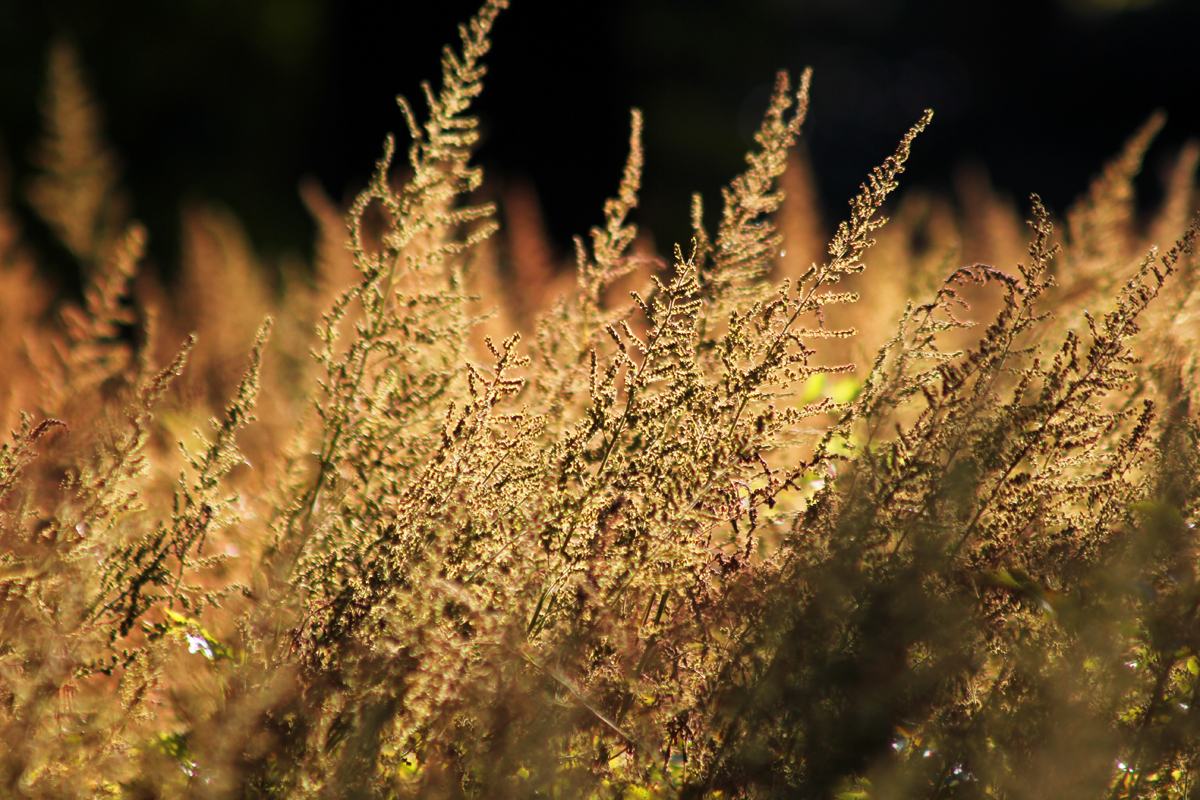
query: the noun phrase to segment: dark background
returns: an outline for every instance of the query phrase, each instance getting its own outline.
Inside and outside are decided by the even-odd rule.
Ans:
[[[701,189],[714,207],[717,188],[737,172],[776,70],[815,67],[812,102],[805,134],[828,218],[835,222],[871,167],[890,154],[901,135],[927,105],[937,112],[933,125],[918,141],[904,185],[949,189],[955,169],[971,160],[984,163],[998,187],[1020,199],[1035,190],[1059,213],[1155,107],[1168,111],[1169,123],[1151,152],[1139,189],[1143,208],[1157,201],[1158,175],[1185,138],[1199,135],[1200,0],[611,0],[602,4],[515,0],[496,25],[484,94],[478,107],[487,135],[478,157],[495,181],[530,179],[540,195],[555,244],[566,253],[572,236],[599,222],[603,199],[614,192],[627,147],[629,106],[639,105],[646,113],[647,166],[640,222],[655,232],[660,248],[685,237],[689,194]],[[195,199],[225,203],[240,216],[263,255],[309,251],[314,230],[295,190],[302,176],[313,176],[339,201],[365,182],[386,132],[405,129],[392,97],[402,91],[419,103],[418,81],[439,77],[438,52],[477,7],[475,0],[121,0],[0,0],[0,130],[20,195],[38,125],[37,106],[49,43],[58,34],[73,37],[105,111],[109,139],[121,156],[137,214],[151,229],[153,254],[168,270],[177,257],[180,204]],[[21,212],[34,242],[46,236],[26,209]]]

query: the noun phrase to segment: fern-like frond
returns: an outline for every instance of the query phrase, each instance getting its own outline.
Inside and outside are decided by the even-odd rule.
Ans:
[[[365,502],[378,509],[403,493],[417,462],[437,441],[429,425],[413,425],[414,419],[428,422],[452,385],[460,383],[470,330],[459,257],[495,231],[492,206],[455,206],[459,197],[479,186],[481,172],[468,164],[478,122],[467,113],[485,72],[481,59],[490,46],[487,35],[505,0],[489,0],[469,25],[460,27],[461,51],[444,50],[442,84],[438,93],[424,85],[430,119],[421,125],[405,99],[398,100],[408,122],[412,142],[408,152],[412,175],[399,190],[392,187],[390,175],[396,143],[389,136],[371,181],[349,211],[350,249],[362,279],[338,298],[317,329],[321,345],[316,356],[325,373],[317,409],[323,428],[315,475],[302,502],[288,512],[278,537],[284,563],[293,565],[321,523],[313,519],[324,495],[351,462],[364,466],[351,478],[352,502]],[[368,541],[371,532],[357,529],[349,515],[340,522],[351,529],[322,539],[322,559],[330,546],[344,558]],[[364,217],[374,208],[387,222],[379,250],[373,249],[364,230]],[[348,346],[339,345],[340,329],[355,305],[363,309]]]
[[[1071,280],[1062,275],[1059,281],[1065,285],[1076,280],[1101,279],[1126,266],[1126,262],[1135,254],[1137,245],[1136,232],[1133,227],[1135,212],[1133,180],[1141,170],[1145,153],[1166,122],[1166,116],[1161,111],[1155,113],[1131,136],[1118,156],[1105,166],[1101,174],[1093,180],[1088,192],[1067,212],[1069,246],[1065,253],[1068,263],[1064,266]]]
[[[628,214],[637,206],[643,163],[642,128],[643,122],[641,111],[634,108],[631,113],[631,127],[629,151],[617,195],[605,202],[605,227],[591,230],[592,248],[590,258],[581,239],[576,239],[577,280],[579,288],[579,298],[585,317],[597,318],[603,305],[603,292],[610,285],[637,268],[624,255],[636,237],[637,226],[627,221]]]
[[[104,575],[93,613],[96,618],[112,621],[111,639],[125,636],[156,602],[166,602],[196,614],[215,598],[201,587],[183,583],[196,571],[209,531],[220,523],[231,500],[220,495],[221,479],[243,460],[235,441],[236,433],[255,419],[252,412],[258,393],[262,359],[273,321],[268,319],[260,329],[251,352],[249,364],[234,398],[221,421],[212,420],[217,433],[200,456],[184,451],[194,477],[181,476],[171,521],[158,523],[152,532],[124,545],[104,558]],[[159,620],[151,629],[160,636],[172,626]]]
[[[22,416],[20,429],[12,432],[13,443],[0,446],[0,502],[4,501],[16,482],[22,475],[24,470],[36,456],[33,447],[38,440],[57,427],[67,428],[66,424],[57,419],[46,419],[36,424],[26,416]]]
[[[41,171],[29,185],[29,199],[34,208],[71,252],[87,266],[97,265],[106,255],[105,248],[123,222],[123,203],[117,187],[119,170],[116,158],[102,140],[100,114],[84,79],[77,51],[68,41],[60,40],[51,48],[46,91],[42,109],[45,120],[45,134],[36,151],[35,164]]]
[[[84,292],[85,305],[82,309],[67,305],[62,311],[66,340],[59,354],[63,375],[53,384],[77,392],[111,378],[121,376],[129,377],[136,364],[132,345],[126,333],[138,320],[132,304],[131,285],[136,275],[139,262],[144,255],[147,235],[142,225],[134,224],[114,246],[102,265],[91,275]]]

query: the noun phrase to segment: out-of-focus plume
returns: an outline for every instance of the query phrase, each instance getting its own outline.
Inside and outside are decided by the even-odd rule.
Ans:
[[[789,150],[786,170],[779,180],[780,187],[786,194],[777,215],[776,225],[783,239],[771,277],[797,279],[814,263],[824,258],[828,237],[823,227],[818,192],[810,158],[806,147],[801,141]]]
[[[485,358],[488,353],[485,340],[502,341],[521,326],[513,301],[505,285],[501,268],[503,244],[503,234],[498,234],[482,242],[473,252],[465,270],[465,283],[468,295],[472,298],[467,305],[467,312],[478,321],[471,331],[472,352],[479,358]]]
[[[163,343],[171,351],[184,336],[194,332],[198,341],[189,370],[189,380],[204,389],[213,408],[221,408],[228,399],[244,369],[246,354],[254,341],[255,333],[269,309],[269,295],[264,272],[241,225],[229,211],[212,206],[197,205],[185,209],[183,216],[183,272],[175,302],[175,312],[171,321],[175,334]]]
[[[504,188],[502,195],[502,208],[506,224],[504,234],[511,274],[507,292],[521,326],[528,329],[539,311],[543,310],[554,298],[556,291],[562,284],[535,187],[526,180],[513,180]]]
[[[337,206],[315,179],[305,179],[300,184],[299,190],[302,201],[317,225],[317,237],[314,260],[314,281],[322,297],[321,308],[327,304],[323,300],[332,297],[358,278],[348,246],[348,234],[345,210]]]
[[[1027,256],[1029,240],[1028,230],[1011,198],[999,195],[993,187],[988,172],[982,164],[972,163],[959,170],[955,177],[954,186],[962,209],[963,223],[963,245],[962,260],[967,263],[982,263],[1010,271]]]
[[[1064,299],[1080,295],[1092,286],[1104,291],[1125,278],[1125,266],[1132,268],[1140,254],[1141,239],[1138,234],[1133,180],[1141,171],[1145,153],[1167,120],[1162,112],[1156,112],[1129,138],[1120,154],[1106,165],[1100,175],[1094,179],[1088,191],[1067,212],[1067,244],[1064,250],[1063,264],[1056,277],[1062,288]]]
[[[4,375],[0,390],[0,430],[7,431],[16,427],[18,413],[30,399],[23,390],[28,388],[34,376],[27,352],[26,339],[45,315],[51,303],[53,292],[38,273],[37,265],[31,253],[22,245],[20,227],[10,208],[10,173],[8,161],[0,151],[0,375]]]
[[[85,81],[77,51],[69,41],[59,40],[50,51],[46,91],[42,103],[44,134],[31,159],[41,172],[29,184],[28,197],[32,206],[68,249],[85,265],[92,265],[104,257],[106,247],[119,237],[126,214],[126,201],[118,186],[120,170],[116,156],[109,149],[101,137],[102,118]]]
[[[1196,188],[1197,167],[1200,162],[1200,142],[1190,139],[1181,149],[1173,165],[1165,177],[1165,195],[1162,207],[1149,226],[1149,245],[1167,247],[1182,236],[1200,201]]]

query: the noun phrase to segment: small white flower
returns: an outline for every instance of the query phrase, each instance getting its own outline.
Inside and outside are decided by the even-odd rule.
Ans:
[[[206,638],[202,636],[194,634],[187,634],[186,638],[189,644],[189,653],[203,652],[209,660],[213,660],[213,652]]]

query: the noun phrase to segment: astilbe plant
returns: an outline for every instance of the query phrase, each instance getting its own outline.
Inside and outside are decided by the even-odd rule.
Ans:
[[[666,263],[636,250],[643,117],[633,111],[628,162],[601,226],[575,244],[575,290],[543,310],[526,331],[472,345],[473,330],[493,325],[469,290],[489,270],[495,208],[469,202],[483,177],[470,161],[490,30],[505,0],[489,0],[443,56],[440,88],[425,87],[426,121],[401,99],[411,138],[403,179],[390,136],[371,181],[345,214],[347,251],[338,253],[337,212],[311,186],[304,190],[325,240],[315,292],[296,279],[245,349],[241,380],[225,381],[232,347],[219,319],[179,312],[139,269],[147,233],[124,218],[116,169],[71,50],[61,44],[51,58],[48,128],[29,202],[81,263],[85,302],[31,328],[7,311],[2,331],[21,330],[28,344],[3,343],[16,432],[0,453],[0,779],[5,795],[35,797],[858,797],[1191,796],[1196,778],[1200,637],[1195,532],[1200,436],[1194,412],[1195,147],[1184,148],[1151,234],[1175,245],[1147,254],[1133,213],[1132,180],[1162,118],[1152,118],[1069,214],[1064,238],[1034,196],[1027,258],[1016,264],[957,266],[954,250],[906,270],[941,287],[909,303],[872,362],[840,363],[882,215],[928,112],[863,186],[821,260],[776,282],[788,209],[781,187],[808,109],[809,72],[795,90],[781,73],[745,171],[728,186],[715,232],[693,199],[693,239]],[[5,284],[33,280],[11,217],[1,217]],[[202,241],[183,285],[211,294],[203,273],[255,285],[244,264],[207,267]],[[236,226],[214,213],[195,217],[198,235],[236,243]],[[622,302],[617,292],[651,263],[660,268]],[[908,251],[886,238],[878,257],[903,265]],[[241,321],[272,304],[264,299],[233,311]],[[339,263],[354,275],[336,288]]]

